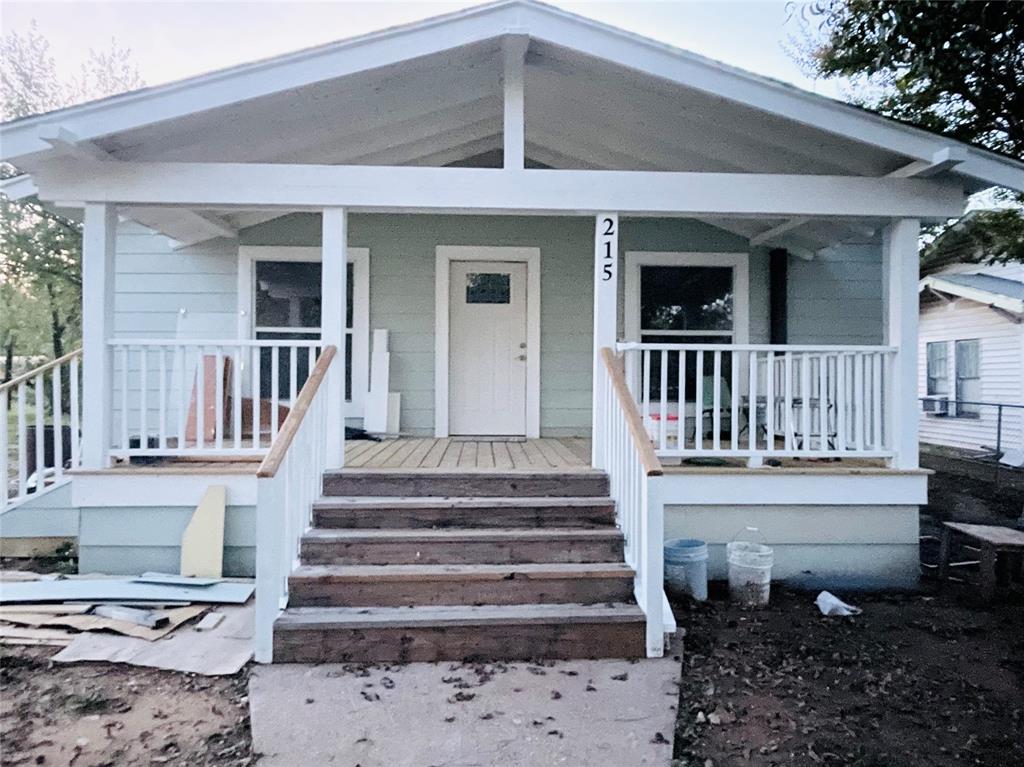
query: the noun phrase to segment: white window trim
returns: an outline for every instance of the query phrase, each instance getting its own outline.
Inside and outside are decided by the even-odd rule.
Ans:
[[[749,344],[749,253],[727,252],[667,252],[629,251],[625,253],[624,320],[625,341],[640,342],[640,267],[645,266],[704,266],[733,268],[733,332],[736,344]],[[714,331],[695,331],[690,335],[727,335]],[[686,333],[679,333],[681,343],[686,343]]]
[[[450,275],[451,263],[457,261],[523,262],[527,264],[527,349],[526,438],[540,437],[540,346],[541,250],[535,247],[453,246],[436,246],[435,279],[435,436],[440,438],[449,437],[449,371]]]
[[[364,414],[365,400],[369,385],[369,276],[370,254],[367,248],[347,247],[348,262],[353,264],[353,283],[352,382],[352,400],[346,404],[346,417],[362,418]],[[244,339],[254,338],[255,304],[255,261],[306,262],[322,262],[322,249],[318,246],[240,246],[238,262],[238,337]]]

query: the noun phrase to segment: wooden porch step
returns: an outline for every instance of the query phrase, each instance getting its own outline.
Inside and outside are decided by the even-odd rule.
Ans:
[[[517,527],[536,528],[587,528],[615,525],[615,503],[608,497],[593,496],[535,497],[524,496],[513,498],[450,497],[446,498],[407,497],[341,497],[325,498],[315,502],[313,509],[314,525],[319,528],[376,529],[413,528],[513,528]]]
[[[446,528],[437,530],[412,529],[406,530],[347,530],[313,529],[304,536],[301,543],[301,561],[306,564],[328,564],[343,565],[568,563],[621,562],[623,557],[623,536],[616,528],[483,529]]]
[[[343,469],[324,473],[323,492],[325,496],[448,497],[576,497],[581,496],[606,497],[610,494],[607,476],[601,472],[586,470],[564,472],[516,471],[483,471],[391,470]]]
[[[535,604],[496,606],[376,607],[372,608],[287,608],[274,626],[274,662],[435,662],[439,661],[622,658],[639,658],[645,655],[645,626],[643,613],[635,604]]]
[[[627,602],[632,599],[634,572],[625,563],[560,564],[384,565],[301,565],[289,576],[289,604],[293,606],[355,606],[378,607],[455,605],[492,605],[566,603],[595,604],[605,602]]]

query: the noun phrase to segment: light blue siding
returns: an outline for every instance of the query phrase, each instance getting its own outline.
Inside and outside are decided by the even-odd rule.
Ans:
[[[98,572],[114,574],[137,574],[147,570],[178,572],[180,567],[180,539],[194,511],[194,507],[174,506],[170,507],[150,507],[82,508],[79,539],[79,572]],[[255,550],[255,508],[251,506],[228,506],[225,511],[224,552],[224,575],[229,576],[250,576],[254,574]]]
[[[788,342],[795,344],[881,344],[883,339],[882,265],[881,246],[876,243],[839,245],[828,249],[809,261],[790,255],[788,277]]]
[[[71,485],[68,483],[37,496],[32,496],[17,506],[5,510],[0,516],[0,535],[6,538],[65,537],[77,537],[79,527],[78,510],[71,505]]]

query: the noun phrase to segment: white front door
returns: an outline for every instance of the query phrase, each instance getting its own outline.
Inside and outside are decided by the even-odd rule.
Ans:
[[[455,261],[450,265],[449,380],[449,433],[456,435],[522,436],[526,434],[527,348],[527,267],[526,263]]]

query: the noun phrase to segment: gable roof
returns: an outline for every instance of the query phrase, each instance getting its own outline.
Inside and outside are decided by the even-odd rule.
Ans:
[[[252,106],[273,104],[302,88],[320,87],[329,96],[332,81],[407,72],[438,57],[450,64],[456,51],[460,61],[477,56],[477,70],[486,71],[486,62],[507,35],[529,35],[539,56],[554,63],[545,73],[563,67],[595,67],[600,78],[616,78],[649,91],[649,110],[658,110],[659,88],[678,86],[692,94],[698,107],[710,103],[731,106],[723,121],[733,125],[755,115],[765,121],[763,132],[782,157],[838,162],[855,146],[865,154],[863,175],[896,168],[910,161],[932,162],[936,154],[952,146],[962,149],[964,160],[952,171],[965,179],[968,192],[996,184],[1024,191],[1024,163],[906,125],[894,120],[531,0],[502,0],[494,3],[187,79],[0,125],[0,158],[31,167],[31,157],[56,151],[39,132],[46,126],[60,126],[83,142],[108,141],[114,155],[161,143],[157,126],[164,124],[200,125],[203,119],[250,119]],[[499,103],[483,90],[475,101],[477,133],[465,138],[482,152],[491,151]],[[534,143],[555,162],[563,151],[548,144],[545,134],[556,138],[557,130],[543,125]],[[681,102],[658,116],[660,123],[687,110]],[[615,156],[609,147],[596,143],[590,152],[603,158]],[[702,135],[713,150],[715,130],[706,128]],[[626,136],[637,126],[622,121],[617,129]],[[666,146],[662,155],[673,157],[674,146]],[[650,170],[661,162],[644,158]],[[749,156],[769,155],[752,147]],[[658,145],[645,136],[644,148]]]
[[[926,289],[996,307],[1019,314],[1024,314],[1024,282],[982,274],[944,274],[927,276],[920,281],[919,290]]]

